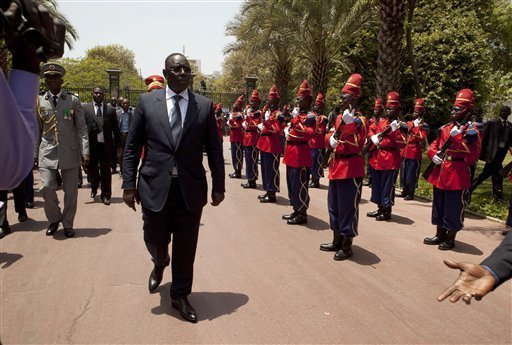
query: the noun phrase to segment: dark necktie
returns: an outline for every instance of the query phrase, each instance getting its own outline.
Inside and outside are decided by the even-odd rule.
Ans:
[[[96,115],[96,119],[95,119],[98,126],[98,131],[101,132],[103,128],[103,120],[102,113],[101,108],[102,110],[102,106],[101,102],[99,105],[97,102],[96,106],[98,107]]]
[[[172,143],[175,148],[179,143],[182,131],[182,117],[179,102],[183,96],[177,95],[172,96],[173,102],[173,111],[171,115],[171,137]]]
[[[52,97],[53,101],[54,107],[56,107],[58,102],[58,97],[59,96],[55,95]]]

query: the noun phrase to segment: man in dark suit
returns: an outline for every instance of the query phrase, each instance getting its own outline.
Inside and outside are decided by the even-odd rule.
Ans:
[[[444,261],[447,266],[453,269],[460,269],[460,274],[457,280],[438,297],[439,302],[450,296],[450,301],[455,303],[462,297],[463,301],[469,304],[472,298],[479,300],[489,292],[493,290],[503,283],[512,278],[512,232],[509,232],[499,246],[494,250],[492,254],[479,265],[468,263],[461,263],[448,260]]]
[[[202,163],[204,146],[212,178],[212,206],[218,206],[224,198],[225,187],[224,164],[221,142],[218,137],[212,101],[188,90],[191,77],[190,64],[184,55],[175,52],[166,58],[163,72],[168,84],[166,88],[141,95],[133,115],[124,153],[123,166],[123,198],[126,204],[135,210],[135,202],[142,204],[144,237],[145,243],[154,263],[154,268],[150,275],[148,285],[150,292],[154,292],[160,284],[165,267],[171,263],[172,277],[170,292],[173,308],[178,309],[184,319],[191,322],[197,322],[197,313],[186,298],[191,292],[193,276],[193,268],[202,209],[207,202],[207,183],[205,171]],[[142,146],[147,147],[142,162],[137,182],[137,170]],[[172,236],[172,261],[167,250]]]
[[[97,195],[97,189],[101,186],[101,196],[102,202],[106,205],[110,205],[111,193],[111,181],[112,177],[111,168],[111,162],[112,156],[117,157],[117,149],[120,148],[120,136],[118,123],[115,109],[103,102],[104,98],[104,92],[102,88],[96,87],[92,91],[93,103],[83,103],[83,109],[88,123],[90,148],[90,162],[87,169],[91,184],[91,199]],[[92,117],[95,121],[91,121]]]
[[[502,163],[507,154],[512,142],[512,123],[508,121],[511,111],[510,106],[502,106],[500,112],[500,118],[491,120],[485,123],[484,127],[481,147],[482,147],[479,159],[486,162],[482,171],[478,177],[472,181],[471,193],[483,182],[490,176],[492,176],[492,195],[496,200],[503,201],[503,179],[498,172],[503,167]]]

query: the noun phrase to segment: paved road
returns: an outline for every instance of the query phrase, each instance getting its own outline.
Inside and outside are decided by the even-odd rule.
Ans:
[[[136,214],[122,203],[119,176],[113,175],[114,196],[112,205],[104,206],[98,199],[91,201],[87,187],[79,190],[79,208],[75,224],[76,238],[66,239],[61,229],[52,237],[45,236],[46,222],[40,197],[36,197],[36,208],[29,211],[30,221],[17,225],[11,199],[8,215],[14,232],[0,241],[1,291],[0,335],[4,344],[54,344],[72,343],[89,344],[240,343],[451,344],[511,344],[511,284],[507,283],[481,301],[471,305],[436,302],[437,295],[457,277],[457,272],[444,267],[442,258],[479,262],[500,242],[503,225],[470,217],[458,237],[456,249],[446,253],[422,244],[422,239],[435,231],[430,222],[431,207],[429,202],[397,200],[391,222],[377,222],[364,215],[374,207],[369,201],[369,190],[365,187],[361,204],[360,235],[354,242],[354,255],[351,261],[334,262],[331,253],[318,251],[319,244],[331,239],[326,206],[326,180],[322,178],[322,189],[312,191],[308,226],[288,226],[281,219],[281,214],[291,212],[284,189],[276,205],[260,204],[256,199],[262,190],[242,190],[239,180],[227,179],[226,201],[218,207],[205,206],[195,269],[194,287],[190,299],[199,314],[199,324],[184,323],[170,306],[169,290],[170,270],[166,270],[163,284],[154,295],[147,292],[147,279],[152,266],[142,239],[142,222],[139,208]],[[226,162],[226,173],[232,172],[230,164]],[[225,158],[230,157],[225,141]],[[281,184],[286,185],[282,173]]]

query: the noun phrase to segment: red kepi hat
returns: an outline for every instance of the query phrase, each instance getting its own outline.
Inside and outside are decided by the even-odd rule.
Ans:
[[[280,99],[280,96],[274,84],[271,88],[267,97],[269,99]]]
[[[325,102],[324,97],[322,93],[318,93],[317,97],[315,101],[315,105],[316,104],[323,107],[325,104]]]
[[[472,90],[468,89],[463,89],[459,91],[458,91],[456,96],[456,100],[455,101],[454,106],[462,107],[466,109],[470,110],[473,108],[474,104],[474,94]]]
[[[159,75],[152,75],[145,78],[145,83],[147,87],[147,91],[149,92],[155,89],[162,89],[164,88],[165,78]]]
[[[239,96],[235,102],[235,106],[242,108],[241,107],[243,106],[244,102],[244,95],[242,94],[243,95]]]
[[[392,91],[387,94],[387,99],[386,108],[394,107],[399,108],[401,107],[400,100],[400,96],[398,92]]]
[[[374,110],[381,110],[382,108],[382,100],[381,98],[377,98],[375,101],[374,108]]]
[[[423,99],[421,98],[419,98],[415,100],[414,112],[421,112],[425,110],[425,103]]]
[[[344,93],[349,94],[355,97],[356,97],[360,96],[361,92],[361,87],[362,77],[360,74],[356,73],[350,76],[341,91],[341,93]]]
[[[252,92],[250,100],[251,102],[256,101],[260,101],[261,103],[261,96],[260,96],[258,91],[256,89]]]
[[[298,97],[304,97],[311,96],[312,98],[312,93],[310,88],[306,80],[304,80],[301,85],[298,91],[297,96]]]

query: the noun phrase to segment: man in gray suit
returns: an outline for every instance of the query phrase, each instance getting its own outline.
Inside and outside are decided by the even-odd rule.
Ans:
[[[54,63],[47,63],[40,69],[48,90],[40,93],[38,101],[39,105],[38,112],[41,135],[39,150],[39,168],[42,186],[40,190],[44,200],[44,210],[47,218],[50,223],[45,235],[51,236],[57,231],[60,222],[63,222],[65,237],[74,237],[73,223],[76,212],[78,191],[77,180],[78,171],[82,158],[83,165],[87,165],[89,160],[89,144],[87,127],[79,98],[71,93],[61,91],[63,77],[66,71],[61,65]],[[59,168],[63,179],[64,201],[64,208],[61,213],[56,192],[57,186],[57,173]]]

